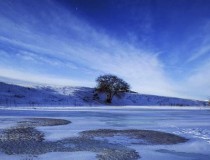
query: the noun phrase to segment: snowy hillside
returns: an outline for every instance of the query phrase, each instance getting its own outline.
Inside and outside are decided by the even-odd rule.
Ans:
[[[94,106],[107,105],[104,103],[103,94],[98,97],[94,97],[94,89],[85,87],[60,87],[40,86],[36,86],[28,87],[9,84],[4,83],[0,81],[0,106],[40,106]],[[148,106],[160,105],[187,106],[202,106],[206,104],[204,101],[200,101],[184,99],[167,97],[140,94],[136,93],[126,93],[124,97],[120,99],[115,97],[111,105],[120,106],[143,106],[141,105]]]

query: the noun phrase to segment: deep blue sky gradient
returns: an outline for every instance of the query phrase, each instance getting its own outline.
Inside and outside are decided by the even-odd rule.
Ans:
[[[143,93],[203,99],[209,98],[210,94],[210,2],[209,0],[96,0],[0,0],[0,54],[1,58],[0,65],[0,76],[15,79],[43,83],[67,85],[80,85],[95,86],[94,80],[99,74],[111,73],[115,74],[123,78],[131,84],[133,90]]]

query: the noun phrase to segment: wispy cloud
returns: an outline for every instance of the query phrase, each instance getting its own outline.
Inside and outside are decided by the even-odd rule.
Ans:
[[[192,62],[196,60],[201,57],[205,56],[209,57],[210,53],[210,44],[209,46],[210,42],[210,22],[208,21],[207,21],[205,26],[203,27],[202,28],[201,33],[199,33],[200,39],[197,39],[197,43],[199,44],[200,43],[197,48],[194,52],[189,58],[187,61],[188,63],[191,62]],[[193,45],[192,46],[193,48]]]
[[[186,88],[188,88],[187,92],[196,92],[197,96],[198,94],[200,99],[205,98],[209,98],[210,92],[209,87],[210,89],[210,58],[207,58],[203,63],[203,64],[196,68],[192,74],[187,78],[186,84]]]
[[[210,45],[210,39],[209,41],[203,44],[196,52],[196,53],[193,54],[187,61],[188,63],[194,61],[202,56],[205,56],[208,55],[206,56],[210,55],[210,48],[209,43]]]
[[[0,23],[4,25],[0,29],[0,42],[9,47],[1,48],[0,54],[4,55],[0,64],[0,76],[33,82],[66,85],[81,85],[94,86],[94,80],[99,74],[110,73],[115,74],[123,78],[130,83],[133,89],[142,93],[166,95],[167,96],[184,96],[188,94],[181,94],[176,84],[168,75],[166,71],[166,67],[160,59],[157,53],[143,48],[138,48],[128,41],[123,41],[114,37],[99,27],[93,26],[84,20],[73,15],[70,11],[65,9],[51,1],[44,1],[48,6],[46,10],[41,10],[38,17],[32,15],[27,5],[18,5],[13,1],[5,1],[4,10],[9,10],[3,14],[0,13]],[[199,73],[205,73],[206,70],[200,69],[196,74],[191,76],[188,81],[192,81],[193,77],[203,77]],[[16,20],[9,18],[13,15],[17,15]],[[201,83],[198,80],[191,83]],[[23,15],[27,12],[27,17]]]
[[[0,75],[3,77],[0,77],[1,78],[6,79],[4,78],[9,78],[14,80],[18,80],[24,82],[29,82],[37,84],[53,85],[64,86],[62,85],[75,86],[79,86],[83,85],[88,86],[93,86],[93,82],[89,82],[76,79],[75,80],[73,79],[60,78],[56,76],[43,74],[36,74],[25,72],[20,70],[20,71],[10,68],[0,68]]]

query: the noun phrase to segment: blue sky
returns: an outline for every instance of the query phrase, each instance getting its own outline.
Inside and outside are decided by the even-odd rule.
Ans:
[[[38,83],[43,83],[59,85],[82,86],[95,87],[95,80],[98,75],[109,73],[114,74],[126,80],[131,85],[132,89],[141,93],[201,99],[205,99],[210,98],[210,0],[204,0],[105,0],[0,0],[0,74],[1,80],[5,78]]]

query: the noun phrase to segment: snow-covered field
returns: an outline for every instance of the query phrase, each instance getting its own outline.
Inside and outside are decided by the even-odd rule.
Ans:
[[[210,160],[210,110],[203,107],[184,108],[175,108],[167,107],[163,108],[153,107],[108,107],[80,108],[66,108],[61,109],[45,108],[45,110],[39,108],[33,109],[34,108],[29,109],[19,108],[18,110],[4,109],[0,109],[0,130],[1,130],[15,126],[17,121],[25,118],[40,117],[64,119],[73,122],[69,124],[57,126],[47,126],[37,127],[37,129],[45,134],[45,140],[54,142],[66,138],[79,136],[80,132],[88,130],[103,129],[127,130],[129,129],[152,130],[172,133],[189,139],[187,142],[178,144],[168,145],[135,144],[135,139],[122,136],[115,136],[102,139],[114,144],[119,144],[135,150],[138,152],[142,160],[146,160],[150,159],[161,160],[165,159],[170,160]],[[85,151],[76,151],[74,152],[51,152],[39,155],[8,155],[3,152],[0,152],[0,159],[5,160],[55,160],[59,159],[66,160],[64,159],[79,160],[95,160],[97,155],[95,152]],[[101,140],[101,137],[97,138]]]
[[[65,106],[103,106],[108,105],[104,101],[105,99],[103,94],[99,94],[96,96],[93,88],[83,87],[72,87],[40,86],[33,85],[27,86],[16,85],[0,82],[0,106],[9,107],[42,106],[42,107],[51,106],[60,106],[58,107]],[[131,92],[129,93],[125,93],[125,95],[119,99],[119,98],[114,97],[111,105],[114,106],[207,106],[207,101],[202,101],[187,99],[168,97],[153,95],[149,95]]]

